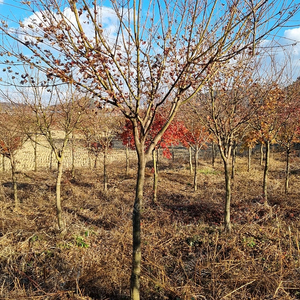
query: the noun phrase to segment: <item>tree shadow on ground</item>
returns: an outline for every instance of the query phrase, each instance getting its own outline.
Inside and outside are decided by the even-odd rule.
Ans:
[[[111,230],[117,226],[115,223],[107,219],[100,218],[98,217],[88,216],[82,212],[79,211],[72,208],[66,207],[63,210],[71,214],[76,214],[77,218],[82,222],[87,224],[96,226],[105,230]],[[91,206],[88,210],[92,212],[94,210]]]
[[[34,297],[57,300],[76,299],[109,299],[124,300],[130,298],[126,295],[119,291],[117,287],[110,288],[104,277],[105,274],[97,275],[100,265],[88,265],[85,270],[82,266],[80,258],[78,256],[78,262],[71,263],[65,259],[65,253],[58,248],[53,247],[41,253],[28,252],[19,254],[12,263],[6,266],[10,271],[6,279],[10,287],[10,292],[9,299],[18,299],[23,297],[19,295],[14,295],[14,290],[21,288],[18,285],[22,286],[22,291],[31,291]]]
[[[294,169],[296,170],[291,170],[291,174],[294,175],[300,175],[300,169]]]
[[[71,179],[70,182],[72,185],[83,188],[87,188],[91,189],[95,188],[95,184],[91,182],[86,182],[74,179]]]
[[[178,174],[175,172],[161,172],[160,174],[159,172],[159,177],[164,178],[165,178],[170,181],[185,185],[191,184],[191,183],[193,179],[191,176],[192,175],[182,175],[182,173],[179,177]]]
[[[185,195],[179,193],[173,194],[168,193],[164,193],[159,196],[159,201],[160,205],[164,210],[168,210],[171,214],[171,219],[174,223],[174,221],[180,222],[184,224],[199,223],[206,223],[210,225],[219,225],[223,220],[223,207],[219,203],[206,201],[202,199],[196,200],[192,199],[188,199]]]
[[[18,190],[27,191],[32,191],[32,190],[36,185],[31,183],[17,182],[17,186]],[[7,188],[11,188],[12,190],[13,186],[13,183],[11,181],[7,181],[7,182],[2,183],[3,187]]]

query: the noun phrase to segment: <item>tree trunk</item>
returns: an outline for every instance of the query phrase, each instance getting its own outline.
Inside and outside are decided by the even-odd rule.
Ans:
[[[5,201],[5,194],[3,186],[3,184],[0,180],[0,201]]]
[[[192,154],[192,148],[190,147],[188,148],[189,152],[189,160],[190,172],[191,176],[193,173],[193,169]]]
[[[11,167],[12,177],[12,181],[13,189],[14,199],[15,209],[18,210],[19,206],[20,202],[19,204],[18,193],[17,185],[16,168],[16,164],[13,155],[11,155],[10,158]]]
[[[126,176],[130,175],[129,174],[129,148],[127,144],[126,147],[126,153],[125,151],[126,157]]]
[[[103,178],[104,176],[103,180],[104,189],[105,193],[107,190],[107,186],[108,182],[107,177],[107,147],[105,147],[104,151],[103,155],[104,153],[103,160]]]
[[[35,133],[34,138],[34,146],[33,144],[34,148],[34,172],[38,171],[37,170],[37,133]]]
[[[88,162],[89,168],[91,171],[92,167],[91,156],[91,154],[88,150]]]
[[[230,219],[230,215],[231,195],[231,183],[230,168],[229,164],[228,159],[223,160],[224,163],[225,183],[226,190],[225,195],[225,206],[224,215],[225,231],[227,232],[231,232],[232,228],[232,225]]]
[[[153,164],[154,171],[153,184],[153,204],[156,204],[157,202],[157,193],[158,183],[158,179],[157,162],[157,154],[155,148],[152,152]]]
[[[197,191],[197,184],[198,178],[197,174],[198,168],[198,158],[199,150],[197,146],[195,146],[194,153],[194,191]]]
[[[95,156],[94,165],[94,169],[97,169],[98,165],[97,167],[98,161],[98,152]]]
[[[75,178],[75,151],[74,140],[74,136],[72,132],[71,139],[71,157],[72,161],[71,164],[71,174],[72,178]]]
[[[171,147],[172,153],[172,161],[174,164],[175,160],[175,152],[173,144]]]
[[[290,147],[287,147],[286,152],[286,170],[285,187],[285,193],[288,194],[289,190],[289,184],[290,168],[290,155],[291,151]]]
[[[268,204],[268,196],[267,192],[268,180],[268,171],[269,167],[270,149],[270,143],[268,140],[265,144],[266,149],[265,150],[265,164],[264,168],[263,183],[263,194],[264,202],[267,207]]]
[[[49,167],[50,171],[52,170],[53,166],[53,151],[51,148],[50,159],[50,163]]]
[[[230,220],[231,214],[230,210],[231,202],[231,181],[230,166],[229,161],[230,163],[230,158],[232,151],[232,147],[230,139],[226,144],[223,145],[221,139],[219,141],[219,148],[222,160],[223,160],[224,167],[225,185],[225,198],[224,219],[224,227],[225,231],[230,233],[232,229],[232,225]]]
[[[64,224],[62,216],[61,199],[61,185],[62,175],[63,171],[62,158],[56,163],[58,163],[58,167],[56,183],[56,202],[57,220],[59,229],[62,230],[65,228],[65,224]]]
[[[212,143],[212,165],[214,168],[215,164],[215,145],[213,141]]]
[[[235,167],[236,159],[236,143],[234,143],[232,150],[232,162],[231,175],[232,183],[234,180],[236,171]]]
[[[251,154],[252,150],[249,146],[248,149],[248,172],[250,172],[251,168]]]
[[[130,290],[131,300],[140,300],[140,284],[141,262],[141,226],[140,222],[141,218],[141,209],[143,198],[143,192],[145,176],[145,171],[146,161],[144,151],[144,145],[142,144],[138,150],[137,148],[138,162],[137,180],[136,187],[136,193],[134,205],[133,210],[132,222],[133,230],[133,246],[132,265],[132,269],[130,283]]]
[[[263,163],[263,155],[264,157],[263,148],[263,143],[261,143],[260,146],[260,164],[262,167]]]

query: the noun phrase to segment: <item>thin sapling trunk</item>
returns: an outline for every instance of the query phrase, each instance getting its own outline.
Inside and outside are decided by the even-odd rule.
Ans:
[[[263,143],[261,143],[260,146],[260,164],[262,167],[263,163],[264,152],[263,149]]]
[[[34,136],[34,145],[33,143],[34,149],[34,172],[38,171],[37,170],[37,133],[35,133]]]
[[[194,191],[197,191],[198,175],[198,161],[199,149],[196,145],[195,147],[194,150]]]
[[[104,176],[103,181],[103,186],[105,193],[107,190],[108,181],[107,174],[107,147],[105,146],[103,154],[103,178]]]
[[[129,174],[129,148],[127,143],[125,151],[126,159],[126,176],[130,175]]]
[[[252,150],[249,146],[248,148],[248,167],[247,171],[250,172],[251,168],[251,156]]]
[[[232,161],[231,176],[231,177],[233,183],[234,181],[236,170],[235,165],[236,167],[236,144],[235,141],[232,149]]]
[[[171,148],[172,157],[172,161],[174,164],[175,160],[175,152],[173,144]]]
[[[289,190],[289,185],[290,169],[290,155],[291,151],[290,147],[287,147],[286,150],[286,166],[285,187],[285,193],[288,194]]]
[[[71,166],[72,164],[71,169],[71,174],[72,178],[75,178],[75,152],[74,137],[73,133],[72,132],[71,139],[71,160],[72,158]]]
[[[212,165],[214,168],[215,164],[215,144],[216,143],[212,142],[211,155],[212,153]]]
[[[157,202],[157,197],[158,179],[157,161],[157,153],[155,149],[154,148],[152,152],[153,164],[153,172],[154,170],[153,179],[153,204],[156,204]]]
[[[49,168],[51,172],[53,168],[53,152],[54,152],[52,148],[51,149],[50,155],[50,159]]]
[[[230,214],[231,196],[231,183],[230,168],[229,163],[227,159],[226,159],[222,161],[224,162],[224,163],[225,183],[226,188],[225,197],[225,208],[224,213],[225,231],[227,232],[231,232],[232,228],[231,219],[230,221],[231,212]]]
[[[189,152],[189,160],[190,172],[191,176],[193,173],[193,169],[192,154],[192,148],[190,147],[188,148]]]
[[[88,166],[91,171],[92,168],[92,164],[91,155],[89,151],[88,152]]]
[[[56,208],[57,216],[58,228],[62,231],[65,227],[62,216],[61,197],[61,183],[63,171],[62,158],[62,154],[57,162],[58,170],[57,170],[56,189]]]
[[[268,203],[268,195],[267,191],[268,185],[268,173],[269,169],[270,151],[270,142],[268,141],[266,141],[265,146],[265,163],[264,167],[263,182],[263,195],[264,203],[267,207]]]
[[[20,202],[19,204],[18,192],[17,185],[16,167],[16,163],[13,155],[11,154],[9,158],[10,159],[11,167],[12,178],[13,192],[14,197],[15,209],[18,210]]]
[[[98,153],[95,154],[94,165],[94,169],[97,169],[98,167]]]

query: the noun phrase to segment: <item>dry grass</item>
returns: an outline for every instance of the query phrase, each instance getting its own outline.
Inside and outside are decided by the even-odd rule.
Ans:
[[[201,161],[199,173],[199,190],[193,193],[192,180],[185,162],[177,158],[175,162],[161,160],[158,205],[151,205],[152,181],[151,164],[147,170],[142,226],[143,232],[142,299],[205,299],[209,300],[250,299],[300,299],[300,211],[299,198],[300,174],[298,169],[294,169],[291,181],[291,192],[288,196],[283,193],[284,163],[276,153],[271,162],[269,195],[272,209],[265,208],[260,202],[262,174],[262,167],[257,164],[258,158],[253,164],[253,170],[248,174],[245,158],[238,158],[236,179],[233,188],[232,217],[234,232],[230,235],[224,233],[222,227],[224,194],[222,168],[219,160],[213,169],[207,161]],[[126,178],[124,161],[111,160],[109,172],[109,189],[107,193],[103,193],[101,170],[77,169],[74,180],[66,170],[63,180],[63,206],[67,230],[63,233],[58,232],[55,215],[55,173],[48,171],[27,171],[18,173],[21,208],[16,212],[13,207],[9,173],[1,173],[1,182],[4,187],[0,208],[0,299],[128,299],[131,262],[131,214],[134,194],[135,170]],[[295,168],[300,164],[295,156],[293,164]]]

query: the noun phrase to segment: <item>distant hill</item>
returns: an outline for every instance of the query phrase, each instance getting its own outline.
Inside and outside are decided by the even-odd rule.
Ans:
[[[26,106],[27,105],[23,104],[8,102],[0,102],[0,112],[3,111],[7,111],[11,110],[16,107]]]

